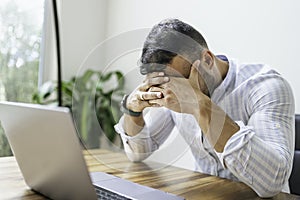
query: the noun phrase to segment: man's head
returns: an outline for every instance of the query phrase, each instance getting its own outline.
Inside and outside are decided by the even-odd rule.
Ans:
[[[195,61],[199,60],[200,64],[197,66],[199,87],[202,92],[207,95],[211,95],[214,89],[220,84],[227,74],[229,65],[226,61],[223,61],[217,57],[209,50],[206,42],[202,35],[195,29],[191,26],[177,19],[167,19],[154,26],[148,35],[145,41],[140,61],[141,61],[140,72],[144,75],[157,71],[163,71],[167,77],[180,77],[189,78],[192,65]]]
[[[199,59],[201,53],[203,49],[208,49],[207,43],[201,34],[195,29],[191,26],[177,19],[167,19],[162,21],[158,24],[154,26],[148,35],[145,41],[140,61],[141,61],[141,65],[140,70],[142,74],[146,74],[150,73],[154,71],[164,71],[168,63],[169,65],[174,57],[180,57],[188,63],[192,64],[195,60]]]

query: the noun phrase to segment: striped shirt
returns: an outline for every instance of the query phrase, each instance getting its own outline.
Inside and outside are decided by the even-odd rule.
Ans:
[[[123,116],[115,127],[116,131],[121,135],[125,150],[129,159],[133,161],[140,161],[146,158],[162,144],[167,138],[175,127],[185,140],[190,147],[196,162],[196,171],[243,182],[252,188],[260,197],[269,197],[274,195],[281,191],[289,192],[288,180],[292,167],[294,151],[294,119],[295,105],[292,91],[286,80],[279,74],[266,65],[260,64],[240,64],[236,60],[230,59],[228,72],[224,80],[213,92],[210,99],[225,111],[229,117],[235,121],[241,129],[228,140],[222,153],[217,153],[208,141],[202,134],[201,130],[193,115],[174,112],[165,108],[149,108],[144,112],[145,126],[138,135],[131,137],[126,135],[123,128]]]

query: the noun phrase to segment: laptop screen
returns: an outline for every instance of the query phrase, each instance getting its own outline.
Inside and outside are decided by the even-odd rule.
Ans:
[[[36,191],[54,199],[96,199],[96,195],[90,179],[88,171],[82,154],[82,150],[80,145],[69,109],[56,107],[54,108],[40,105],[8,102],[0,102],[0,120],[8,139],[15,157],[26,182],[29,187]]]

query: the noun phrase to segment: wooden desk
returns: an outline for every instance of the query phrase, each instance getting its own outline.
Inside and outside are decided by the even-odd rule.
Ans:
[[[188,200],[193,199],[203,199],[207,200],[214,199],[239,199],[243,200],[248,199],[260,199],[249,187],[242,183],[234,182],[229,180],[203,174],[183,169],[170,166],[164,166],[160,164],[151,162],[139,163],[133,163],[127,160],[126,155],[119,153],[114,153],[102,150],[93,150],[92,155],[87,152],[83,152],[90,171],[104,171],[123,178],[148,186],[176,194],[184,197]],[[0,159],[0,200],[8,199],[37,200],[46,198],[31,191],[26,185],[14,157],[4,157]],[[300,199],[300,197],[290,194],[280,193],[272,199],[286,199]]]

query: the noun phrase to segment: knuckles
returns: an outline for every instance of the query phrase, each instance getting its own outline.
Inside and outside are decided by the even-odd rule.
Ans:
[[[165,84],[164,83],[166,82],[165,77],[154,77],[150,78],[146,78],[143,82],[146,86],[151,87],[155,85]]]
[[[173,93],[171,89],[167,88],[165,90],[165,94],[168,95],[172,94]]]
[[[172,97],[169,95],[164,97],[166,103],[171,103],[172,101]]]

